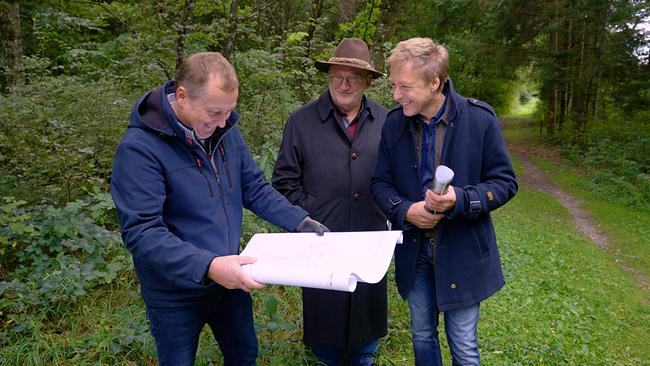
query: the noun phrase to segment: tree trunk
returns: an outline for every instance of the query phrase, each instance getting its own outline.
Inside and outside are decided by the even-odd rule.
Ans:
[[[557,99],[558,90],[557,85],[560,78],[560,70],[557,65],[558,57],[558,35],[557,26],[559,23],[559,0],[554,0],[553,5],[554,11],[551,23],[553,28],[549,35],[549,44],[550,64],[549,68],[551,75],[547,76],[546,94],[547,106],[547,112],[545,122],[548,135],[555,135],[556,121]]]
[[[316,29],[316,25],[318,21],[322,14],[323,6],[323,0],[314,0],[312,4],[312,11],[309,20],[309,24],[307,32],[306,43],[307,44],[306,49],[306,53],[305,57],[310,59],[311,51],[311,46],[313,37]]]
[[[22,40],[20,22],[20,7],[18,1],[0,1],[0,28],[3,39],[3,44],[5,56],[6,70],[5,76],[8,89],[12,90],[23,81],[22,66]]]
[[[568,91],[568,83],[563,82],[560,88],[559,93],[559,98],[560,100],[558,112],[556,117],[557,121],[557,131],[561,131],[566,120],[569,94]]]
[[[606,36],[608,7],[605,5],[602,10],[596,13],[595,25],[596,25],[591,33],[592,37],[592,45],[590,54],[591,58],[591,67],[592,71],[590,76],[589,91],[589,103],[590,103],[588,111],[589,115],[589,120],[592,121],[597,118],[596,111],[597,113],[599,102],[599,96],[601,81],[603,77],[602,66],[602,59],[603,53],[601,48],[602,46],[603,40]]]
[[[184,44],[187,34],[187,29],[193,13],[194,0],[186,0],[183,8],[179,26],[177,41],[176,54],[176,63],[175,70],[178,70],[184,58]]]
[[[379,16],[379,22],[375,36],[374,46],[371,51],[374,67],[375,65],[376,70],[382,71],[386,70],[384,50],[384,43],[389,41],[392,37],[394,30],[394,25],[396,17],[397,3],[392,1],[382,1],[380,5]]]
[[[555,131],[557,103],[557,89],[555,85],[549,85],[547,88],[547,113],[545,122],[548,135],[554,135]]]
[[[361,2],[365,3],[365,1],[357,0],[339,0],[339,9],[341,18],[340,21],[342,23],[348,22],[354,18],[357,13],[360,6],[362,7]]]
[[[577,71],[576,75],[575,92],[574,108],[575,114],[575,126],[578,131],[582,131],[586,123],[585,86],[584,76],[585,62],[586,34],[586,25],[582,23],[582,29],[580,35],[581,38],[579,42],[579,53],[576,67]]]
[[[237,0],[231,0],[230,14],[229,25],[229,35],[225,45],[223,55],[226,59],[231,60],[231,58],[234,53],[235,46],[237,25],[238,21],[237,4]]]
[[[557,129],[561,131],[567,119],[570,106],[570,65],[568,60],[572,46],[571,42],[572,22],[569,18],[569,20],[564,20],[562,30],[559,36],[559,49],[561,52],[559,63],[562,71],[562,79],[559,91],[560,104],[557,116]]]

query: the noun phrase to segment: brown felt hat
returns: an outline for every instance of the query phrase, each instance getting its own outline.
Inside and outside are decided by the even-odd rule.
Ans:
[[[329,69],[330,65],[341,65],[369,71],[374,79],[385,75],[378,71],[374,70],[370,62],[370,56],[368,46],[363,40],[355,38],[344,38],[335,49],[331,58],[327,61],[316,61],[315,65],[318,70],[322,72],[327,73]]]

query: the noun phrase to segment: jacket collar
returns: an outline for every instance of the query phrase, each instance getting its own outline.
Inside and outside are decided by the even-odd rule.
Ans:
[[[461,105],[461,101],[462,97],[455,91],[451,78],[448,78],[443,88],[443,90],[447,96],[450,100],[447,102],[451,102],[451,104],[447,109],[447,121],[451,122],[455,119],[458,109]]]
[[[336,113],[335,107],[332,101],[329,90],[328,88],[325,92],[320,95],[317,101],[317,107],[322,124],[328,119],[331,114]],[[374,120],[373,112],[368,102],[367,96],[363,95],[362,100],[362,108],[368,111],[368,120]]]

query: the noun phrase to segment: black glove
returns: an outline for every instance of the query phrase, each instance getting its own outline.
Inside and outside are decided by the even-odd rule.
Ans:
[[[330,230],[324,225],[317,221],[312,219],[307,215],[299,224],[296,229],[296,232],[314,232],[319,236],[323,236],[325,232],[330,232]]]

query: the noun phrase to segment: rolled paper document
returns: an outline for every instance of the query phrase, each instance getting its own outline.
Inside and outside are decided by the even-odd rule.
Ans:
[[[443,165],[439,165],[436,170],[434,180],[432,185],[432,189],[436,194],[441,195],[445,194],[448,187],[452,180],[454,176],[454,172],[448,167]]]

